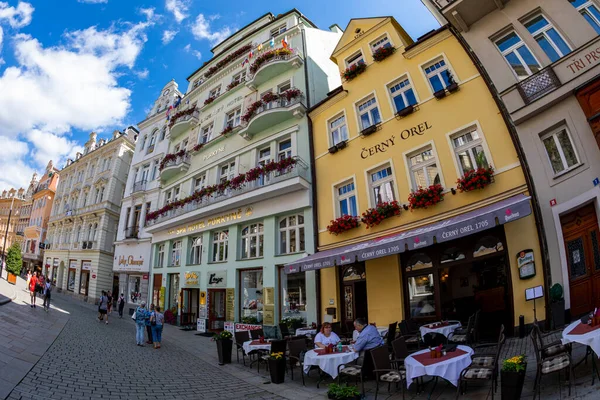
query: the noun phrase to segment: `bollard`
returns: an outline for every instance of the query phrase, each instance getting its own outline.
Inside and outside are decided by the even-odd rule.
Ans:
[[[525,316],[521,315],[519,317],[519,338],[523,339],[525,336],[525,330],[524,317]]]

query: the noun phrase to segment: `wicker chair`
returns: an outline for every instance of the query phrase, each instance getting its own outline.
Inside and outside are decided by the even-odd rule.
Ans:
[[[244,367],[245,365],[245,359],[246,353],[243,347],[244,342],[249,340],[249,336],[247,331],[242,331],[238,332],[235,332],[234,336],[235,338],[236,353],[237,359],[238,364],[239,362],[239,356],[240,350],[242,353]]]
[[[281,334],[281,338],[284,339],[288,339],[291,335],[291,334],[287,325],[287,324],[280,323],[279,325],[279,329]]]
[[[419,350],[420,346],[420,340],[418,334],[410,332],[407,321],[403,320],[398,324],[400,331],[401,336],[405,339],[406,345],[410,347],[414,347]]]
[[[467,345],[471,344],[472,340],[473,329],[475,321],[475,313],[469,317],[468,323],[466,328],[458,328],[448,336],[448,340],[450,343]]]
[[[303,338],[295,340],[288,341],[288,348],[289,352],[288,359],[288,363],[290,370],[292,380],[294,379],[293,375],[294,369],[297,365],[300,369],[303,387],[305,385],[303,368],[304,366],[304,356],[307,350],[306,340]]]
[[[338,366],[338,384],[341,384],[341,379],[343,376],[356,379],[354,380],[356,381],[360,380],[361,384],[361,388],[363,397],[365,393],[364,386],[364,381],[365,375],[370,375],[373,370],[373,366],[372,359],[370,354],[372,350],[365,350],[363,354],[362,366],[357,363],[358,360],[352,363],[344,364]]]
[[[263,329],[260,329],[256,330],[250,330],[250,335],[252,340],[256,340],[260,338],[258,337],[264,336],[264,334]]]
[[[389,323],[388,331],[386,337],[386,342],[388,349],[389,353],[393,351],[392,344],[396,337],[396,330],[398,323],[399,322],[395,322],[390,324]]]
[[[534,324],[531,333],[531,339],[533,344],[537,362],[537,368],[534,389],[534,400],[538,394],[541,398],[541,380],[542,376],[555,372],[559,372],[564,369],[568,373],[567,377],[569,385],[569,397],[571,393],[571,382],[573,378],[573,367],[570,353],[566,351],[559,352],[552,355],[547,355],[547,350],[539,345],[542,341],[541,334],[537,325]]]
[[[371,350],[371,355],[373,363],[376,382],[376,388],[375,399],[377,399],[380,382],[388,383],[388,392],[389,392],[391,383],[396,383],[396,387],[400,382],[403,400],[404,398],[404,388],[406,377],[406,371],[403,369],[392,368],[392,364],[389,358],[387,346],[381,346]]]

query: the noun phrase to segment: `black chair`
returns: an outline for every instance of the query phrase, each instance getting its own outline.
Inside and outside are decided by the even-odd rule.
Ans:
[[[435,332],[427,332],[423,337],[423,343],[424,343],[426,347],[436,347],[440,345],[440,344],[444,345],[448,343],[447,337],[442,334]]]
[[[260,338],[259,337],[263,336],[264,338],[264,334],[263,329],[260,329],[256,330],[252,330],[250,331],[250,335],[252,340],[256,340]]]
[[[297,365],[300,369],[303,387],[305,385],[303,368],[304,366],[304,356],[307,351],[307,346],[306,342],[304,338],[301,339],[294,340],[288,341],[288,348],[289,352],[288,359],[288,364],[290,368],[291,375],[291,379],[294,379],[293,375],[294,369]]]
[[[398,370],[404,369],[404,361],[410,354],[406,345],[405,341],[403,337],[400,337],[392,341],[392,346],[393,352],[391,356],[391,361],[392,365]]]
[[[574,377],[571,356],[568,351],[560,352],[550,356],[545,354],[543,348],[540,348],[539,343],[542,341],[540,332],[538,327],[535,323],[531,332],[531,339],[534,347],[534,351],[536,356],[537,366],[536,376],[534,386],[534,395],[533,400],[538,396],[541,397],[541,379],[543,375],[549,374],[555,372],[559,372],[564,369],[566,370],[569,389],[569,397],[571,394],[571,383]]]
[[[338,335],[339,338],[342,334],[341,329],[341,322],[336,322],[331,324],[332,328],[332,331]]]
[[[243,348],[243,343],[246,341],[250,340],[250,338],[247,331],[241,331],[239,332],[235,332],[234,336],[235,338],[236,353],[237,359],[238,364],[239,362],[239,353],[241,350],[243,357],[243,363],[245,367],[245,358],[246,354],[244,349]]]
[[[268,371],[268,361],[270,357],[270,354],[275,353],[279,353],[279,352],[283,353],[285,358],[287,349],[287,345],[288,341],[283,339],[281,340],[274,340],[270,342],[271,346],[270,350],[262,350],[260,358],[267,366]],[[258,367],[257,369],[260,373],[260,362],[258,362]]]
[[[341,380],[342,376],[353,378],[357,381],[360,380],[361,384],[361,388],[363,397],[365,393],[364,386],[364,381],[365,377],[370,376],[373,371],[373,362],[372,358],[370,354],[372,350],[365,350],[362,355],[359,359],[352,363],[344,364],[338,366],[338,385],[341,384]],[[359,364],[359,360],[363,359],[361,360],[362,364]]]
[[[389,353],[393,351],[392,344],[396,337],[396,330],[398,323],[399,322],[395,322],[390,324],[389,325],[388,330],[386,338],[386,342],[388,349]]]
[[[399,382],[402,389],[402,397],[404,400],[404,382],[406,378],[406,371],[392,368],[388,353],[388,350],[386,346],[381,346],[371,350],[371,356],[374,368],[373,371],[375,373],[376,383],[377,384],[376,388],[375,399],[377,399],[380,382],[388,382],[388,392],[389,392],[391,383],[396,383],[397,387]]]
[[[285,339],[291,336],[289,329],[287,325],[287,324],[280,323],[279,325],[279,329],[281,334],[281,338],[284,339]]]
[[[451,343],[467,345],[471,344],[473,335],[472,337],[473,330],[476,314],[474,314],[469,317],[468,323],[466,328],[459,328],[452,332],[448,337],[448,341]]]
[[[416,349],[420,349],[420,341],[419,336],[420,335],[411,333],[409,329],[408,324],[406,320],[402,320],[398,325],[400,330],[401,335],[405,340],[406,345],[409,346],[416,347]]]

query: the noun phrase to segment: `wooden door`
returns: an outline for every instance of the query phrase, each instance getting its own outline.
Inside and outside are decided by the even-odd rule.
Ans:
[[[208,315],[209,319],[208,330],[211,331],[220,331],[224,329],[224,324],[226,317],[226,289],[208,289]]]
[[[368,312],[365,268],[364,263],[357,263],[346,267],[340,271],[341,288],[340,299],[341,308],[340,312],[341,314],[338,318],[344,325],[349,322],[353,322],[357,318],[364,318],[368,320]]]

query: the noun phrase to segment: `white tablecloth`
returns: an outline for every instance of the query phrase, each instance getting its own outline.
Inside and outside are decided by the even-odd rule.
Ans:
[[[428,324],[421,326],[419,329],[422,337],[427,333],[433,332],[442,334],[446,337],[447,337],[458,328],[462,327],[461,326],[460,322],[456,322],[458,323],[450,324],[445,326],[441,326],[436,328],[427,328]]]
[[[437,363],[425,366],[412,357],[415,355],[425,353],[431,351],[427,349],[419,351],[408,357],[405,360],[407,387],[409,387],[413,380],[421,376],[439,376],[456,386],[460,377],[460,373],[471,364],[471,356],[474,352],[470,347],[460,345],[456,347],[466,352],[465,354]]]
[[[312,335],[316,335],[317,331],[316,329],[310,328],[299,328],[295,330],[295,335],[298,336],[306,335],[307,336]]]
[[[319,355],[312,349],[305,354],[304,365],[304,372],[308,373],[311,366],[318,366],[321,370],[329,375],[334,379],[338,376],[338,366],[340,365],[349,363],[355,360],[359,357],[359,353],[352,351],[345,353],[335,353]]]
[[[381,337],[383,337],[388,333],[389,329],[389,327],[376,327]],[[359,331],[355,330],[353,332],[353,341],[356,341],[359,335]]]
[[[582,344],[591,347],[594,352],[598,355],[600,355],[600,329],[597,329],[588,333],[579,335],[569,335],[568,333],[574,328],[581,323],[580,320],[577,320],[564,329],[562,335],[562,343],[566,344],[574,342]]]
[[[271,345],[270,343],[266,343],[257,345],[252,345],[252,340],[243,343],[243,348],[247,355],[250,351],[257,350],[269,350],[271,349]]]

